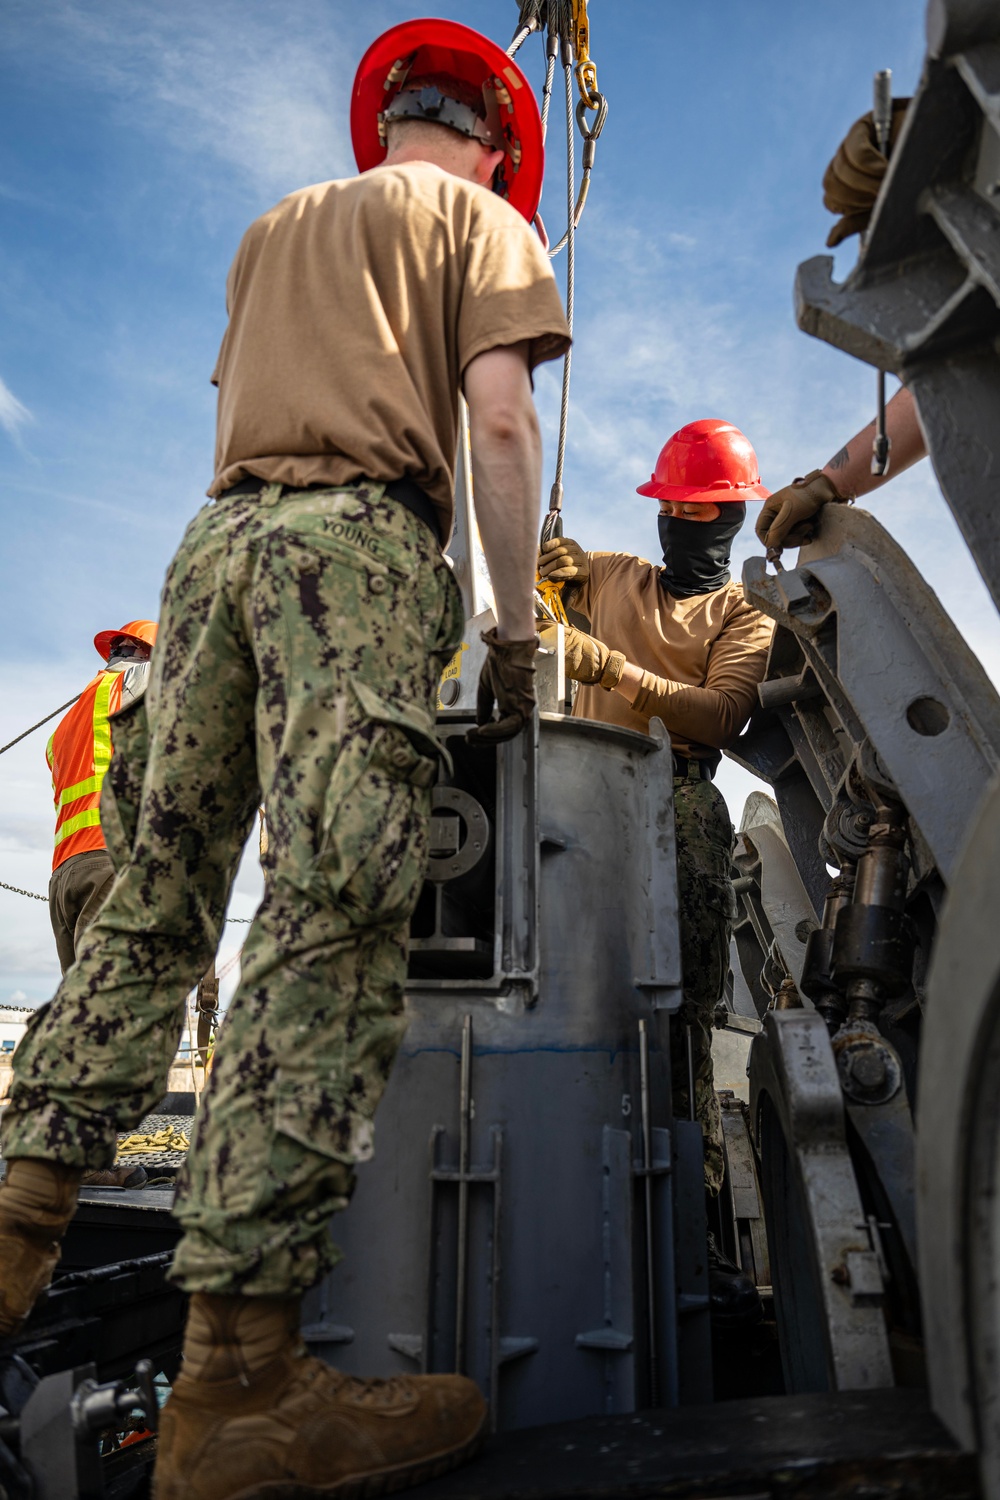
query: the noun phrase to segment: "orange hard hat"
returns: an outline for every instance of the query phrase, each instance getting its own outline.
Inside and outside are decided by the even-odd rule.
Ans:
[[[689,423],[671,436],[661,450],[649,482],[638,487],[637,493],[668,501],[722,503],[767,498],[770,492],[761,482],[757,457],[751,443],[741,431],[728,421],[706,419]]]
[[[482,96],[485,122],[462,100],[449,100],[432,88],[418,93],[410,117],[427,119],[471,135],[506,152],[495,178],[496,190],[531,223],[540,201],[544,166],[543,135],[537,101],[525,75],[499,45],[466,25],[439,17],[408,20],[387,30],[370,45],[360,62],[354,82],[351,106],[351,136],[358,168],[363,173],[385,160],[384,113],[402,91],[407,79],[436,78],[445,75],[460,80]]]
[[[148,620],[133,620],[116,630],[107,630],[99,632],[94,638],[94,645],[99,654],[107,661],[110,655],[112,642],[119,637],[126,637],[147,644],[152,648],[155,644],[158,630],[157,622]]]

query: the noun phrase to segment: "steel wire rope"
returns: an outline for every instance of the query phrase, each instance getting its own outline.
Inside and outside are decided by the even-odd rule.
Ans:
[[[525,40],[532,34],[536,27],[531,25],[524,25],[515,35],[511,43],[506,50],[507,56],[513,58]]]
[[[574,222],[575,188],[575,143],[573,94],[574,78],[568,44],[564,43],[564,64],[567,124],[567,196],[568,218],[566,240],[567,256],[566,311],[567,323],[571,337],[573,332],[575,293],[575,238],[576,226]],[[542,526],[541,541],[546,542],[559,534],[563,494],[563,478],[568,430],[570,389],[572,366],[572,343],[564,357],[555,476],[550,493],[549,509]]]
[[[548,118],[551,101],[557,57],[558,45],[558,39],[553,37],[554,46],[550,45],[547,54],[545,81],[543,87],[541,118],[543,145],[547,136]]]
[[[608,111],[607,102],[603,95],[598,94],[597,117],[592,127],[586,124],[586,106],[583,100],[578,101],[576,108],[576,118],[584,141],[582,181],[571,218],[574,228],[579,226],[588,198],[594,160],[596,143],[604,126]],[[568,230],[548,252],[550,260],[558,255],[568,242]]]
[[[45,717],[25,730],[11,741],[0,747],[0,754],[4,753],[37,729],[77,702],[80,696],[78,693],[74,698],[65,703]]]

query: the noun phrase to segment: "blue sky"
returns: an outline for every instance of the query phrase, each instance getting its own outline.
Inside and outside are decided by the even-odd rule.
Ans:
[[[80,689],[100,664],[89,644],[96,630],[155,613],[165,567],[211,476],[215,395],[208,380],[224,327],[224,275],[246,223],[291,189],[353,170],[346,116],[356,58],[383,26],[427,11],[423,0],[270,0],[80,0],[5,0],[0,65],[0,477],[5,531],[0,576],[0,744]],[[633,494],[669,433],[695,417],[727,417],[747,431],[771,487],[822,463],[873,413],[873,372],[796,331],[790,304],[795,266],[821,249],[831,220],[820,205],[820,176],[846,126],[869,106],[873,70],[890,65],[898,93],[913,89],[924,53],[922,0],[697,0],[590,0],[591,48],[610,107],[580,238],[572,422],[566,480],[566,529],[586,546],[650,554],[656,546],[652,504]],[[914,557],[993,675],[1000,674],[998,624],[925,462],[870,506]],[[43,757],[46,729],[0,760],[0,881],[44,892],[50,866],[52,814]],[[50,995],[58,973],[45,906],[0,890],[0,1001]],[[516,0],[451,0],[435,8],[508,43],[517,18]],[[562,122],[555,115],[543,211],[554,239],[564,227]],[[558,368],[544,369],[536,385],[551,468],[558,400]],[[250,862],[238,881],[232,913],[250,915],[258,885]],[[721,780],[737,817],[751,779],[731,768]],[[543,44],[533,37],[518,58],[540,90]],[[846,274],[857,248],[853,240],[838,254],[838,275]],[[738,559],[756,549],[749,526],[738,544]],[[239,928],[229,928],[223,955],[239,944]]]

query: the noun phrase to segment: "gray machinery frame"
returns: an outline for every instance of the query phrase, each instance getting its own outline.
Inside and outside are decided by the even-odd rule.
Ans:
[[[779,835],[766,817],[744,828],[737,859],[745,909],[740,951],[755,1000],[770,1007],[751,1057],[752,1107],[763,1157],[764,1197],[788,1208],[783,1225],[768,1219],[776,1291],[789,1270],[786,1314],[797,1313],[806,1332],[784,1338],[783,1352],[793,1385],[840,1384],[840,1366],[863,1355],[860,1384],[910,1379],[922,1351],[935,1407],[962,1445],[980,1450],[985,1493],[1000,1496],[1000,944],[996,894],[1000,878],[1000,703],[988,680],[904,555],[869,516],[827,507],[817,541],[801,551],[796,569],[770,576],[756,559],[743,572],[747,595],[778,622],[760,709],[735,756],[772,785],[782,818]],[[832,281],[833,258],[821,255],[799,267],[795,294],[802,329],[903,380],[912,393],[940,487],[996,604],[1000,596],[1000,18],[995,0],[931,0],[927,13],[928,54],[856,264],[843,285]],[[885,1303],[889,1350],[851,1337],[838,1287],[854,1305]],[[805,1244],[804,1271],[789,1263]]]
[[[411,926],[407,1033],[378,1111],[376,1156],[360,1168],[352,1205],[332,1225],[345,1259],[306,1300],[304,1334],[311,1347],[351,1374],[460,1371],[475,1377],[488,1400],[494,1430],[713,1397],[701,1126],[671,1119],[669,1019],[681,1002],[671,754],[668,737],[657,722],[648,736],[568,717],[560,626],[548,633],[537,665],[541,714],[529,731],[492,750],[467,745],[491,602],[476,543],[467,442],[460,443],[456,537],[449,549],[470,617],[464,645],[443,676],[437,729],[446,753],[432,799],[429,872]]]
[[[793,1391],[890,1385],[918,1360],[920,1334],[913,1117],[927,968],[944,897],[981,795],[1000,762],[1000,701],[983,670],[907,557],[870,515],[856,508],[826,512],[819,538],[800,552],[797,568],[770,575],[762,558],[747,561],[743,584],[748,598],[777,622],[759,710],[731,755],[772,785],[780,818],[752,799],[736,850],[737,888],[745,914],[735,933],[741,963],[765,1027],[750,1051],[751,1110],[759,1152],[785,1376]]]

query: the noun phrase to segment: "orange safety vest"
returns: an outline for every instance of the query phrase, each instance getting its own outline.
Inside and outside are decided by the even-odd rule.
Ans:
[[[121,705],[123,673],[103,669],[86,687],[78,700],[60,722],[47,744],[46,757],[52,776],[54,800],[57,813],[53,870],[73,855],[106,848],[100,826],[100,791],[113,753],[109,718]]]

